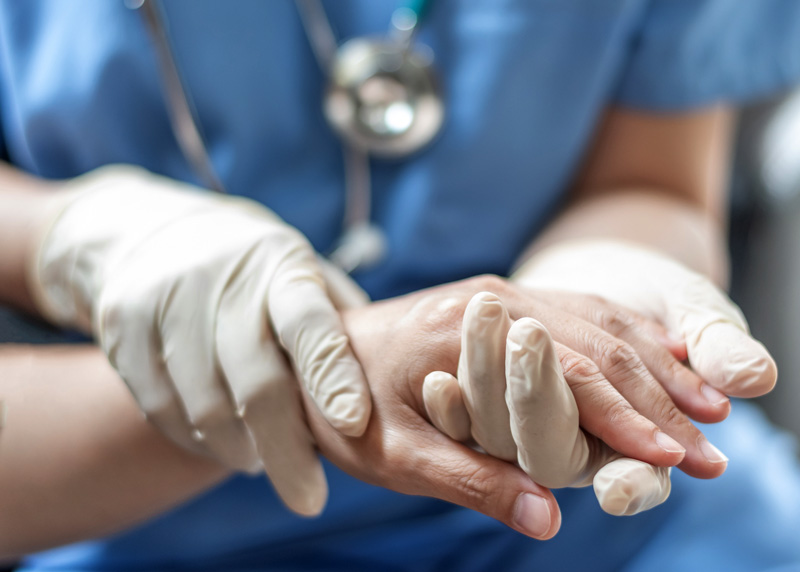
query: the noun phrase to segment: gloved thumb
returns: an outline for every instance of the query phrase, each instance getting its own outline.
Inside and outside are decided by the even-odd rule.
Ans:
[[[749,335],[747,324],[739,309],[707,279],[692,273],[680,288],[673,289],[668,296],[665,321],[668,328],[685,339],[690,365],[705,381],[728,395],[749,398],[765,394],[773,388],[777,379],[777,368],[774,361],[764,346]]]

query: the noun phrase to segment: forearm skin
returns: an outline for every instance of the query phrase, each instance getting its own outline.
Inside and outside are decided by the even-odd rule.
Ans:
[[[699,207],[661,191],[648,189],[621,189],[602,193],[569,204],[547,229],[534,240],[518,261],[518,266],[537,252],[557,244],[571,241],[597,239],[615,239],[638,244],[660,252],[711,278],[715,283],[724,287],[728,278],[728,269],[723,224]]]
[[[112,534],[161,513],[221,481],[229,474],[222,466],[184,451],[171,443],[146,422],[133,399],[100,350],[91,346],[60,346],[40,347],[5,345],[0,350],[0,395],[6,406],[6,424],[0,432],[0,559],[17,557],[23,554],[79,540]]]

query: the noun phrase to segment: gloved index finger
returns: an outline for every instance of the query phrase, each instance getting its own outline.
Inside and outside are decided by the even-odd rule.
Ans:
[[[511,417],[511,430],[517,446],[519,465],[534,481],[550,488],[587,485],[591,482],[590,447],[579,425],[579,413],[575,400],[562,372],[552,339],[543,325],[533,318],[522,318],[513,324],[508,334],[506,349],[507,404]]]
[[[466,308],[463,321],[461,353],[458,368],[458,381],[464,395],[464,402],[469,413],[473,438],[490,454],[505,460],[513,460],[517,457],[516,448],[509,426],[509,415],[505,400],[505,343],[511,320],[505,307],[496,295],[481,291],[472,298]]]
[[[281,343],[292,359],[301,380],[322,413],[333,427],[348,436],[361,436],[365,430],[371,413],[371,399],[369,389],[360,364],[352,352],[339,315],[328,295],[313,253],[306,256],[296,256],[280,265],[270,286],[268,294],[268,309],[273,327]]]

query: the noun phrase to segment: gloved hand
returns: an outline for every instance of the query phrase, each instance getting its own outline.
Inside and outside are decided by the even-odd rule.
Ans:
[[[571,390],[564,378],[554,343],[546,329],[534,318],[523,318],[513,323],[499,298],[485,291],[474,296],[466,308],[462,329],[462,346],[457,379],[448,373],[440,371],[428,374],[423,385],[423,401],[432,423],[441,431],[457,441],[466,442],[472,437],[488,454],[517,463],[536,483],[551,488],[586,486],[593,482],[596,495],[603,510],[615,515],[631,515],[653,507],[665,501],[670,492],[669,467],[657,467],[619,455],[594,436],[585,434],[579,427],[579,412]]]
[[[256,471],[262,465],[279,495],[292,510],[305,515],[319,514],[327,500],[327,487],[322,467],[314,449],[292,367],[329,423],[347,436],[361,436],[370,418],[371,398],[360,366],[352,353],[337,312],[329,297],[321,269],[307,240],[269,210],[248,199],[217,195],[131,167],[112,165],[71,181],[54,199],[53,214],[42,232],[31,268],[31,289],[42,314],[52,322],[92,332],[152,423],[183,447],[210,455],[233,469]]]
[[[512,277],[513,282],[536,289],[566,291],[597,295],[664,325],[672,335],[685,341],[689,363],[701,378],[727,395],[739,397],[754,397],[767,393],[773,388],[777,378],[777,368],[765,347],[750,336],[746,322],[739,309],[716,287],[707,279],[666,256],[633,244],[609,240],[585,240],[548,248],[529,259]]]

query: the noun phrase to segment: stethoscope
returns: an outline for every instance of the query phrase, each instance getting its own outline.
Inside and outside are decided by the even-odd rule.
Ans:
[[[387,244],[383,231],[371,221],[370,155],[397,158],[415,153],[433,140],[440,131],[444,116],[444,104],[432,65],[434,56],[428,47],[413,44],[414,35],[430,4],[430,0],[410,0],[392,14],[390,32],[383,37],[361,37],[350,40],[339,46],[320,0],[294,0],[316,59],[328,82],[323,98],[323,111],[328,122],[343,142],[346,197],[343,232],[337,246],[329,255],[330,260],[348,273],[380,262],[386,256]],[[210,189],[223,193],[227,192],[214,168],[173,55],[162,13],[154,0],[124,0],[129,8],[140,9],[155,44],[172,128],[182,152],[196,173]]]

